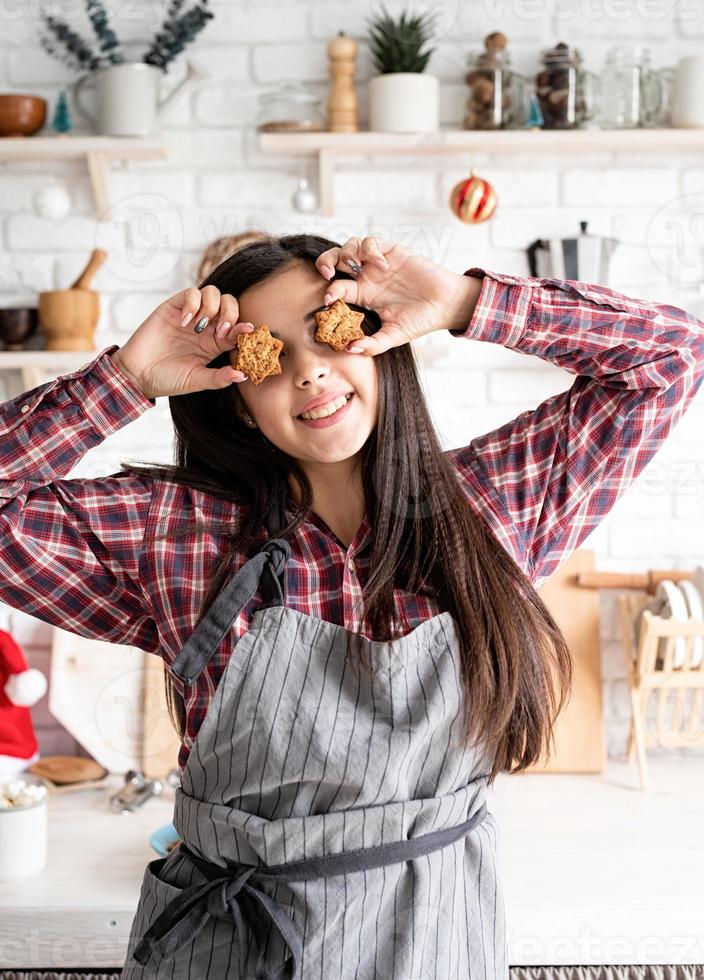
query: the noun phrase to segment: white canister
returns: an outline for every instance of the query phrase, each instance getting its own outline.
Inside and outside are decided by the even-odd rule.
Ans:
[[[704,128],[704,101],[701,96],[704,89],[704,55],[693,55],[680,59],[675,71],[672,96],[671,123],[673,127],[684,128]]]
[[[378,132],[436,132],[439,128],[439,82],[437,77],[417,72],[400,72],[378,75],[369,80],[369,120],[370,130]]]
[[[0,882],[29,876],[37,873],[45,867],[47,859],[47,801],[48,795],[45,790],[43,798],[33,803],[0,809]],[[28,774],[22,773],[15,778],[25,783],[39,785],[45,788],[45,783]]]

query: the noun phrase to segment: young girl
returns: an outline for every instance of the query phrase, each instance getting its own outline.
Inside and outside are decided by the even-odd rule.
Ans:
[[[157,652],[165,661],[172,707],[183,738],[174,821],[183,842],[167,857],[148,864],[122,976],[184,978],[508,978],[503,894],[496,870],[497,824],[486,806],[487,789],[498,772],[519,772],[540,759],[550,747],[553,723],[568,694],[572,670],[565,641],[535,590],[588,535],[661,446],[698,391],[704,373],[704,324],[677,307],[633,299],[596,284],[505,275],[474,267],[460,276],[392,242],[354,238],[341,245],[317,236],[297,235],[251,243],[222,262],[198,288],[188,288],[162,303],[123,345],[106,348],[86,366],[3,405],[0,420],[0,600],[73,632]],[[495,343],[551,361],[577,376],[571,387],[461,448],[442,453],[419,383],[410,342],[438,330],[458,339]],[[101,480],[61,479],[92,446],[144,413],[167,395],[176,432],[175,466],[129,466]],[[255,387],[229,364],[239,334],[263,323],[284,342],[280,372]],[[338,298],[365,311],[364,338],[340,353],[315,340],[313,313]]]

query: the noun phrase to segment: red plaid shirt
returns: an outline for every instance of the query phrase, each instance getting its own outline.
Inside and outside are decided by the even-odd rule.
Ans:
[[[704,323],[678,307],[626,297],[606,287],[574,281],[517,277],[471,268],[466,274],[484,278],[470,326],[455,336],[494,343],[548,360],[577,376],[570,388],[448,454],[457,470],[468,502],[538,587],[593,530],[656,453],[691,402],[704,377]],[[116,473],[97,479],[63,479],[87,451],[154,406],[112,363],[113,344],[85,366],[0,405],[0,600],[37,618],[75,633],[159,653],[169,665],[193,630],[212,566],[223,544],[216,535],[192,535],[177,543],[153,542],[155,533],[194,518],[238,522],[235,505],[177,485]],[[366,516],[347,549],[315,514],[294,539],[287,574],[287,601],[291,607],[369,636],[368,626],[353,608],[366,575],[370,528]],[[179,761],[183,765],[236,639],[246,631],[257,604],[257,596],[244,609],[199,681],[186,690],[187,730]],[[400,636],[440,610],[430,600],[398,590],[394,626]]]

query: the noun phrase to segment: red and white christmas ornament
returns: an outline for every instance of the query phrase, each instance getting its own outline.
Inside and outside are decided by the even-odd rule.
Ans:
[[[47,690],[47,682],[43,673],[28,666],[20,648],[9,633],[0,629],[0,778],[23,770],[39,758],[38,746],[29,708],[40,700]]]
[[[470,177],[461,181],[455,185],[450,196],[450,207],[455,216],[466,223],[480,223],[489,219],[493,216],[498,202],[492,185],[487,181],[477,176],[476,168],[472,168]]]

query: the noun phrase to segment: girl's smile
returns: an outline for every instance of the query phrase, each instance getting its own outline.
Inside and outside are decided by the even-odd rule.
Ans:
[[[335,424],[346,415],[354,393],[351,392],[341,396],[331,398],[321,405],[308,412],[298,415],[297,419],[309,427],[320,428]]]

